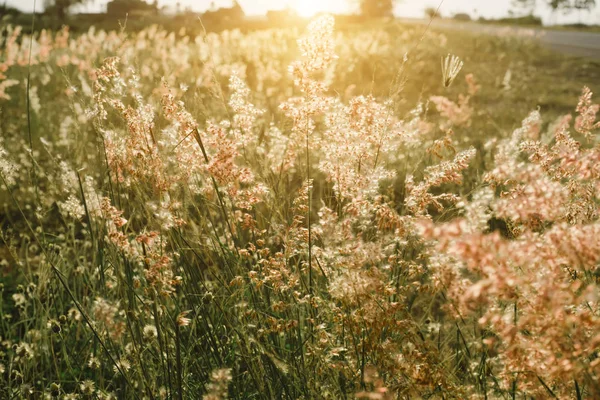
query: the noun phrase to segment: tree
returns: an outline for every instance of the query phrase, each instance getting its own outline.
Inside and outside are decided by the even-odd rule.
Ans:
[[[578,12],[579,17],[579,21],[581,24],[581,12],[584,11],[588,11],[588,12],[595,7],[595,0],[573,0],[573,3],[572,8]]]
[[[529,13],[527,14],[533,14],[536,4],[536,0],[512,0],[512,4],[515,8],[525,10]]]
[[[589,11],[594,8],[596,4],[595,0],[573,0],[572,8],[579,11],[585,10]]]
[[[369,18],[373,18],[392,17],[395,0],[359,0],[360,10],[361,15]]]
[[[596,2],[595,0],[513,0],[513,5],[522,9],[529,9],[532,14],[537,4],[544,4],[552,9],[553,12],[563,11],[564,12],[569,12],[573,10],[591,10],[595,6]]]
[[[145,1],[141,0],[111,0],[107,5],[107,14],[111,15],[122,16],[128,14],[132,14],[138,12],[147,12],[158,13],[158,7],[157,2],[150,4]]]
[[[441,14],[438,12],[437,8],[433,7],[426,7],[424,11],[425,16],[429,19],[433,19],[436,17],[437,17],[441,18]]]
[[[71,7],[77,4],[81,4],[86,2],[89,0],[45,0],[45,13],[47,14],[54,15],[61,23],[65,20],[69,10]]]
[[[5,4],[0,4],[0,16],[6,16],[15,17],[21,15],[22,13],[19,9],[9,6]]]
[[[203,15],[203,20],[207,21],[216,22],[221,22],[226,21],[230,22],[235,21],[240,21],[244,19],[245,15],[244,11],[238,1],[234,1],[231,7],[227,8],[227,7],[220,8],[212,11],[210,10],[206,11]]]
[[[553,12],[558,12],[556,11],[562,10],[567,12],[571,10],[573,4],[572,0],[546,0],[546,4],[551,8]]]

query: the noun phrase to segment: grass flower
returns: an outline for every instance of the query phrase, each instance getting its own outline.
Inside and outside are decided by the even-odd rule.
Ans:
[[[463,61],[459,57],[454,55],[448,54],[446,57],[442,58],[442,74],[443,84],[445,88],[450,87],[462,69],[464,65]]]

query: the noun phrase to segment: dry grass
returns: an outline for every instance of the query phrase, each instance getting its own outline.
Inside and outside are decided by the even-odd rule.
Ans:
[[[0,398],[146,398],[150,399],[359,398],[594,398],[600,395],[598,271],[600,267],[598,108],[590,93],[599,80],[597,64],[548,53],[527,39],[426,31],[394,24],[335,33],[331,19],[321,16],[302,34],[293,29],[189,36],[152,27],[135,34],[95,31],[72,37],[67,30],[27,37],[10,28],[0,54],[0,164],[2,211],[0,357]],[[440,59],[451,52],[465,63],[441,76]]]

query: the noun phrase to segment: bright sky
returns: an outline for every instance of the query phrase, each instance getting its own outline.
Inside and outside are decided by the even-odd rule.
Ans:
[[[349,6],[350,0],[238,0],[248,15],[264,15],[268,9],[279,9],[290,6],[298,10],[301,14],[308,15],[318,11],[341,12],[347,12],[352,10]],[[471,15],[489,17],[497,17],[506,16],[510,8],[511,0],[444,0],[441,10],[443,14],[450,15],[459,12],[467,12]],[[404,0],[397,3],[396,10],[396,15],[406,17],[422,17],[424,8],[429,6],[437,7],[440,0]],[[202,11],[210,7],[212,0],[159,0],[159,5],[165,5],[174,6],[178,1],[183,8],[190,7],[195,10]],[[566,16],[552,17],[550,11],[540,6],[535,12],[544,18],[546,23],[561,22],[579,22],[579,16],[576,12]],[[42,8],[44,0],[0,0],[0,2],[28,11],[33,9],[34,1],[36,1],[36,8]],[[583,22],[600,24],[600,6],[590,13],[585,13],[580,17]],[[103,10],[107,0],[92,0],[83,8],[89,12]],[[216,7],[231,5],[231,0],[215,0]]]

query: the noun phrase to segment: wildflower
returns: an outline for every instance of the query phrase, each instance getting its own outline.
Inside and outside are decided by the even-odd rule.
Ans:
[[[127,359],[123,357],[119,359],[118,359],[113,367],[114,372],[116,373],[120,373],[125,374],[131,368],[131,364],[128,359]]]
[[[82,394],[90,396],[95,392],[95,383],[91,380],[85,380],[80,383],[79,388]]]
[[[98,391],[97,390],[96,395],[98,398],[98,400],[116,400],[118,399],[117,395],[113,392],[102,392]]]
[[[94,370],[99,369],[101,365],[99,359],[92,355],[89,359],[87,364],[90,369]]]
[[[50,393],[52,397],[59,397],[61,390],[61,389],[60,385],[56,383],[52,383],[50,386]]]
[[[454,55],[449,54],[444,58],[442,58],[442,71],[443,83],[444,87],[449,87],[453,82],[456,78],[460,72],[464,64],[460,59],[460,58]]]
[[[20,308],[24,308],[27,304],[27,299],[25,295],[21,293],[16,293],[12,295],[12,298],[16,306]]]
[[[25,342],[22,342],[17,345],[15,349],[15,353],[19,358],[21,360],[30,360],[34,358],[35,354],[33,349],[31,345]]]
[[[145,340],[151,340],[157,337],[157,330],[156,326],[152,325],[145,325],[143,329],[143,335]]]
[[[68,310],[68,318],[74,321],[81,321],[82,317],[81,313],[79,311],[76,307],[73,307]]]

